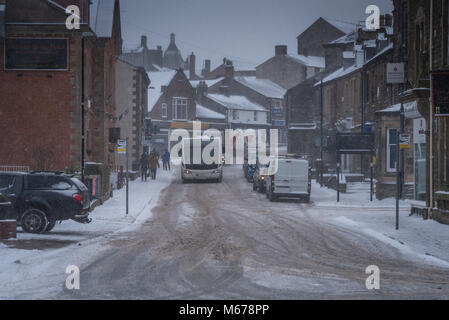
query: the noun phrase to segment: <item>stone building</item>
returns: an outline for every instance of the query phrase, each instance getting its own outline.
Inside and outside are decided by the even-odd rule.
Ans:
[[[114,166],[114,143],[109,142],[109,129],[114,127],[115,107],[114,94],[115,72],[115,61],[121,50],[120,6],[118,0],[99,1],[76,0],[69,2],[82,8],[82,22],[80,30],[67,30],[65,23],[67,17],[64,7],[67,1],[49,1],[15,0],[6,2],[4,37],[0,38],[0,125],[2,132],[0,139],[0,146],[3,150],[0,163],[4,165],[24,165],[36,170],[52,170],[81,169],[82,149],[85,151],[84,160],[103,163],[110,167]],[[82,61],[83,53],[85,60],[85,119],[83,120],[81,111],[82,77]],[[82,132],[84,122],[86,139],[82,147]],[[52,56],[45,54],[51,48]],[[82,40],[86,47],[82,52]],[[101,20],[89,19],[94,16]]]
[[[354,24],[327,19],[321,17],[318,19],[297,37],[298,49],[298,54],[306,56],[316,56],[325,57],[325,49],[323,45],[327,44],[346,35],[347,35],[356,30],[356,25]]]
[[[223,94],[217,93],[210,93],[206,81],[202,80],[197,87],[197,108],[207,108],[209,112],[220,122],[214,121],[212,127],[222,130],[227,128],[232,129],[269,129],[271,126],[269,122],[268,111],[261,105],[249,100],[247,97],[240,95],[235,95],[228,92]],[[213,120],[211,116],[207,121]],[[222,117],[218,117],[218,115],[222,115]]]
[[[279,140],[281,144],[286,144],[287,140],[286,130],[284,98],[286,90],[268,79],[260,79],[255,77],[235,76],[232,62],[228,60],[226,65],[224,78],[212,85],[209,89],[209,93],[228,95],[242,96],[246,97],[253,102],[264,107],[268,112],[268,121],[271,125],[273,129],[279,129]]]
[[[163,53],[162,48],[159,44],[156,49],[148,49],[147,36],[142,35],[140,45],[136,49],[128,51],[123,52],[120,58],[125,61],[135,66],[139,66],[144,68],[147,72],[154,71],[160,71],[163,67]]]
[[[260,79],[268,79],[285,89],[289,89],[320,72],[325,69],[325,58],[317,56],[308,56],[293,54],[288,54],[286,45],[280,45],[275,47],[275,56],[269,59],[256,67],[256,77]]]
[[[148,151],[148,147],[144,146],[145,140],[145,120],[148,114],[148,89],[150,81],[144,68],[134,66],[118,58],[116,67],[117,74],[115,84],[116,89],[115,91],[117,127],[120,128],[120,139],[128,139],[129,156],[128,167],[129,170],[139,171],[140,159],[143,152]],[[123,167],[126,171],[126,160],[124,155],[117,155],[116,166],[118,168]]]
[[[211,70],[211,60],[204,60],[204,67],[202,70],[202,75],[203,79],[208,80],[212,80],[225,77],[225,73],[226,65],[230,63],[234,68],[234,76],[256,76],[255,66],[247,63],[239,62],[232,61],[226,58],[223,58],[223,63],[216,67],[215,69]]]
[[[433,209],[429,211],[431,217],[441,222],[449,223],[449,193],[448,130],[449,121],[445,115],[440,116],[436,112],[436,107],[431,113],[431,106],[429,100],[431,96],[430,87],[431,70],[433,75],[443,74],[449,70],[448,35],[448,19],[449,5],[447,0],[441,1],[432,1],[416,0],[402,1],[394,0],[395,16],[402,17],[403,35],[402,44],[404,44],[402,54],[406,61],[407,84],[401,98],[402,102],[415,104],[424,122],[423,126],[417,121],[418,126],[413,129],[425,134],[425,142],[414,143],[415,153],[420,152],[426,159],[426,206]],[[440,91],[439,94],[448,94]],[[420,160],[415,157],[414,161]]]

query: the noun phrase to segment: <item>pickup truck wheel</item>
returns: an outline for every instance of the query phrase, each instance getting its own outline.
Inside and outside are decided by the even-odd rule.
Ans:
[[[41,233],[45,231],[48,223],[48,219],[44,211],[34,208],[29,209],[22,215],[21,222],[22,229],[27,233],[32,233],[37,234]]]
[[[270,202],[274,202],[276,200],[276,196],[271,192],[269,194],[269,198]]]

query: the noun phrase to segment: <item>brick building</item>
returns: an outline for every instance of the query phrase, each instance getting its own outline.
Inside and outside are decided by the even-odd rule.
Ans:
[[[153,130],[152,141],[152,147],[162,154],[169,145],[168,140],[172,129],[181,128],[192,128],[192,121],[196,119],[196,93],[189,80],[186,76],[182,69],[158,72],[148,72],[151,84],[148,94],[148,109]]]
[[[114,161],[113,152],[109,143],[109,128],[114,126],[114,104],[113,93],[115,70],[115,58],[121,51],[120,12],[119,0],[99,1],[78,0],[72,1],[49,1],[15,0],[6,2],[4,36],[0,41],[0,116],[0,126],[2,130],[0,146],[3,150],[0,163],[4,165],[24,165],[37,170],[53,170],[80,169],[82,156],[82,116],[81,112],[82,78],[82,58],[84,52],[85,62],[85,98],[86,113],[85,123],[89,136],[84,147],[86,161],[96,161],[112,166]],[[73,3],[80,7],[81,21],[80,30],[67,30],[65,23],[67,17],[64,7]],[[98,16],[106,14],[105,24],[92,21],[90,10]],[[101,10],[101,5],[107,5],[110,10]],[[86,51],[82,52],[82,41],[83,37]]]

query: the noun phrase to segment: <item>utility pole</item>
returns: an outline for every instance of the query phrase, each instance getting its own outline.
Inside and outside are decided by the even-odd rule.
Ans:
[[[323,185],[323,170],[324,158],[323,160],[324,154],[323,144],[324,142],[324,138],[323,133],[324,135],[323,122],[324,122],[323,115],[324,110],[323,99],[323,81],[321,78],[320,95],[320,187],[324,186]]]
[[[129,140],[127,136],[126,141],[126,215],[130,214],[129,213],[129,171],[128,167],[129,161]]]
[[[83,183],[85,183],[84,178],[85,180],[85,40],[83,32],[81,34],[81,72],[81,179]]]
[[[434,110],[433,105],[434,101],[433,100],[433,95],[432,90],[430,96],[429,128],[430,132],[429,137],[429,170],[429,209],[429,215],[434,205],[433,200],[433,183],[434,185],[433,176],[433,120],[434,116],[433,114]],[[430,55],[429,68],[429,75],[433,69],[433,6],[434,2],[431,0],[430,5],[430,29],[429,27],[430,33],[430,46],[429,51]],[[433,90],[432,80],[431,82],[431,87]]]

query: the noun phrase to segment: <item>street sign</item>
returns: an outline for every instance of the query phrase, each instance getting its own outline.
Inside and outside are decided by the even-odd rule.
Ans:
[[[400,149],[409,149],[411,148],[410,139],[410,134],[406,133],[401,133],[400,136]]]
[[[126,154],[127,148],[127,141],[125,140],[117,140],[117,150],[118,154]]]
[[[390,84],[401,84],[405,82],[405,80],[404,63],[388,63],[387,66],[387,83]]]
[[[443,72],[439,73],[431,73],[432,83],[432,89],[434,112],[435,117],[449,117],[449,72]]]

